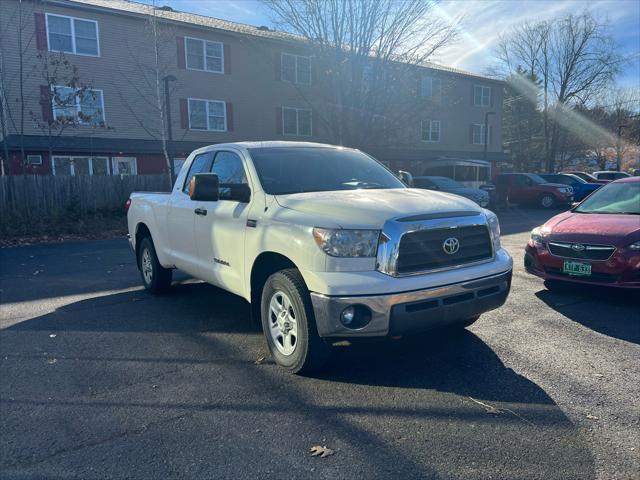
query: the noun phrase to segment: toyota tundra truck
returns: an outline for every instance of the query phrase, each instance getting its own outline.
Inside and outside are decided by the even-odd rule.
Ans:
[[[194,151],[185,162],[170,193],[132,193],[127,203],[129,236],[144,287],[155,295],[169,290],[174,268],[244,298],[250,303],[252,317],[260,320],[269,350],[277,364],[295,373],[320,369],[326,363],[334,342],[355,337],[402,336],[444,326],[464,327],[473,323],[483,313],[501,306],[509,295],[513,260],[501,246],[499,224],[496,215],[465,198],[447,193],[410,188],[378,161],[359,150],[323,144],[296,142],[244,142],[208,146]]]

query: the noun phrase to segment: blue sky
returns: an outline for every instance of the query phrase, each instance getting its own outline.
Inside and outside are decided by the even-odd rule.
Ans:
[[[492,62],[492,49],[500,33],[508,31],[509,27],[526,20],[543,20],[586,9],[592,10],[597,18],[605,19],[609,22],[612,34],[620,46],[620,53],[633,59],[625,68],[618,81],[619,85],[625,87],[640,86],[640,0],[596,0],[592,1],[568,0],[442,0],[438,7],[438,13],[446,18],[456,18],[462,15],[465,19],[457,43],[442,50],[433,60],[442,64],[477,73],[484,73]],[[273,26],[268,10],[257,0],[156,0],[156,5],[168,5],[177,10],[195,13],[257,26],[262,25]],[[142,0],[146,3],[152,3],[152,0]]]

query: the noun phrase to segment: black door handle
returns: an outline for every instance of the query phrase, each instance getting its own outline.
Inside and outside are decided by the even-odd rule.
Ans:
[[[206,216],[207,214],[207,210],[202,208],[196,208],[194,211],[195,214],[198,215]]]

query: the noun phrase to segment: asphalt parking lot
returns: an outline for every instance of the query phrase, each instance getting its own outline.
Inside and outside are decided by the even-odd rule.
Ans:
[[[339,346],[329,371],[317,377],[292,376],[274,365],[267,356],[261,332],[249,322],[249,307],[244,301],[208,285],[184,279],[165,297],[153,297],[142,290],[132,256],[124,239],[0,249],[0,479],[196,478],[412,478],[477,479],[627,479],[640,477],[640,304],[628,294],[577,289],[561,293],[548,292],[541,281],[523,272],[523,249],[530,229],[546,220],[548,211],[512,210],[501,215],[503,242],[514,257],[515,269],[511,296],[503,308],[486,314],[468,330],[397,341],[370,342]],[[326,444],[336,453],[324,459],[309,456],[309,447]]]

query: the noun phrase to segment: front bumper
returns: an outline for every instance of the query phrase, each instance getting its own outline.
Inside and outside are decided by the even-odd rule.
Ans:
[[[499,307],[505,302],[510,290],[512,271],[510,270],[501,273],[468,281],[408,292],[366,296],[329,296],[316,293],[311,294],[318,332],[321,337],[371,337],[400,334],[413,331],[423,331],[468,319]],[[347,328],[340,321],[340,313],[350,305],[362,305],[371,311],[371,319],[367,325],[358,329]]]

